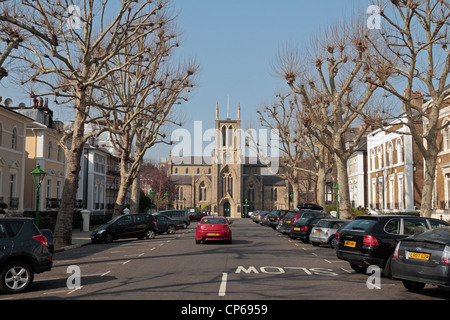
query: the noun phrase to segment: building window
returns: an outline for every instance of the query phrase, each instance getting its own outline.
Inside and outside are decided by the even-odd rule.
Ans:
[[[387,161],[386,165],[388,166],[392,166],[393,164],[393,146],[392,142],[388,142],[387,149]]]
[[[371,150],[370,151],[370,156],[371,166],[371,170],[374,171],[375,169],[375,150],[373,149]]]
[[[403,193],[404,195],[403,186],[403,175],[398,175],[398,208],[400,211],[404,210],[404,202],[403,197],[404,199]]]
[[[201,185],[199,187],[199,201],[205,201],[207,200],[206,193],[206,187],[205,183],[201,183]]]
[[[52,141],[49,141],[48,146],[48,151],[47,158],[50,159],[52,158],[52,151],[53,147],[52,145]]]
[[[248,201],[253,202],[255,201],[255,192],[253,184],[251,184],[249,185],[248,194],[248,198],[247,196]]]
[[[384,203],[383,198],[384,188],[383,179],[381,176],[378,180],[378,197],[379,209],[384,209]]]
[[[381,169],[383,166],[382,147],[378,147],[377,151],[378,165],[378,169]]]
[[[63,151],[61,147],[62,146],[58,146],[57,153],[57,161],[59,162],[63,162]]]
[[[105,173],[105,157],[101,156],[97,154],[95,154],[94,157],[94,171],[98,173]]]
[[[443,140],[443,147],[445,151],[450,150],[450,125],[447,120],[447,122],[443,125],[447,125],[448,126],[444,129]]]
[[[230,171],[228,170],[230,169],[226,169],[223,174],[222,177],[222,197],[226,195],[228,193],[232,198],[233,194],[233,179]]]
[[[18,140],[17,134],[17,130],[15,127],[12,131],[12,137],[11,144],[11,148],[15,150],[17,149],[17,138]]]
[[[403,146],[402,139],[400,138],[398,138],[396,143],[397,159],[397,163],[403,163]]]

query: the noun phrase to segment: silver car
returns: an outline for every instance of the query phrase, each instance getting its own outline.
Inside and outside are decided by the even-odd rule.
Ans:
[[[327,219],[321,219],[312,229],[310,234],[309,239],[312,245],[317,246],[321,244],[327,244],[334,249],[333,241],[335,236],[336,231],[341,227],[351,222],[353,220],[333,219],[325,218]]]

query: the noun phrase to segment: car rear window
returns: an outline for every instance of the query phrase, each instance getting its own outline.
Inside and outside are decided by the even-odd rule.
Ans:
[[[206,218],[201,221],[202,224],[226,224],[226,220],[221,218]]]
[[[358,219],[353,221],[344,227],[343,226],[343,230],[356,230],[367,231],[371,229],[377,222],[377,220],[371,219]]]
[[[290,212],[286,214],[285,218],[288,219],[292,219],[296,214],[296,212]]]
[[[316,228],[317,227],[329,228],[331,226],[332,222],[333,221],[321,220],[316,224]]]
[[[435,241],[447,244],[450,244],[450,228],[441,228],[437,229],[434,229],[420,234],[415,236],[414,240],[422,240]]]
[[[421,233],[427,230],[428,230],[426,219],[422,219],[418,218],[416,219],[404,219],[404,234],[407,235],[413,235],[419,233]]]

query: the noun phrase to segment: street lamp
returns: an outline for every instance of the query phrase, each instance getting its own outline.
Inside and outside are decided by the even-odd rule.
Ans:
[[[36,188],[36,209],[35,223],[39,228],[39,193],[40,187],[45,176],[46,172],[40,169],[40,166],[38,162],[37,165],[36,169],[31,172],[32,177]]]
[[[289,206],[291,211],[292,209],[293,211],[293,200],[294,202],[293,198],[294,196],[292,192],[290,195],[290,206]]]

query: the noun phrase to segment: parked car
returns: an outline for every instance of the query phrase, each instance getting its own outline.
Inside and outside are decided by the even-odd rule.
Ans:
[[[317,204],[311,203],[299,203],[297,206],[297,207],[299,210],[304,209],[308,209],[321,211],[325,209],[321,206]]]
[[[415,292],[419,292],[423,290],[426,284],[436,285],[443,288],[450,289],[450,227],[445,227],[432,230],[403,239],[397,244],[391,264],[392,276],[395,279],[401,280],[406,289]]]
[[[367,267],[371,265],[376,265],[382,268],[386,277],[391,277],[391,262],[397,242],[411,235],[435,228],[450,225],[449,223],[440,220],[429,218],[409,216],[387,215],[368,215],[366,216],[359,216],[336,233],[336,238],[338,242],[336,253],[338,258],[349,262],[351,267],[357,272],[366,273]]]
[[[154,238],[156,233],[158,230],[153,216],[148,214],[129,214],[119,216],[113,219],[94,230],[91,234],[91,241],[94,243],[109,243],[116,239],[133,238],[143,239],[145,238],[149,239]]]
[[[309,236],[313,227],[323,218],[331,218],[331,214],[324,212],[316,212],[310,211],[312,212],[304,212],[301,218],[296,220],[291,226],[291,230],[289,236],[294,239],[298,238],[304,243],[309,243]]]
[[[268,220],[267,221],[266,225],[271,227],[275,230],[280,221],[288,211],[289,210],[272,210],[269,215],[266,216]]]
[[[256,210],[252,216],[252,221],[259,224],[260,222],[266,214],[270,213],[269,212],[261,210]]]
[[[5,293],[20,293],[28,289],[34,281],[34,274],[50,271],[52,267],[52,255],[49,251],[47,238],[41,233],[34,223],[34,219],[22,218],[0,218],[0,290]]]
[[[171,218],[163,214],[158,213],[154,213],[153,215],[156,221],[157,228],[160,235],[166,232],[167,234],[171,234],[175,233],[177,229],[181,229],[184,228],[184,224],[182,220],[176,219]]]
[[[164,216],[166,216],[173,219],[181,220],[183,228],[186,229],[190,224],[190,219],[186,210],[162,210],[164,211],[159,211],[155,213],[166,215]]]
[[[215,216],[213,217],[205,217],[201,220],[196,229],[195,240],[197,245],[198,244],[205,241],[224,241],[227,243],[232,243],[232,232],[230,226],[230,222],[224,217],[219,217]]]
[[[208,214],[203,212],[193,212],[188,214],[189,216],[189,218],[191,222],[194,221],[200,221],[204,216],[208,216]]]
[[[335,219],[324,218],[317,222],[317,224],[313,227],[309,236],[309,239],[312,245],[316,246],[326,244],[333,248],[334,246],[334,240],[336,232],[339,228],[351,222],[351,220]]]
[[[280,230],[278,230],[284,234],[290,234],[291,230],[292,223],[301,218],[302,218],[304,213],[308,213],[315,212],[324,213],[321,211],[315,211],[312,209],[299,209],[301,210],[288,211],[280,223]]]

